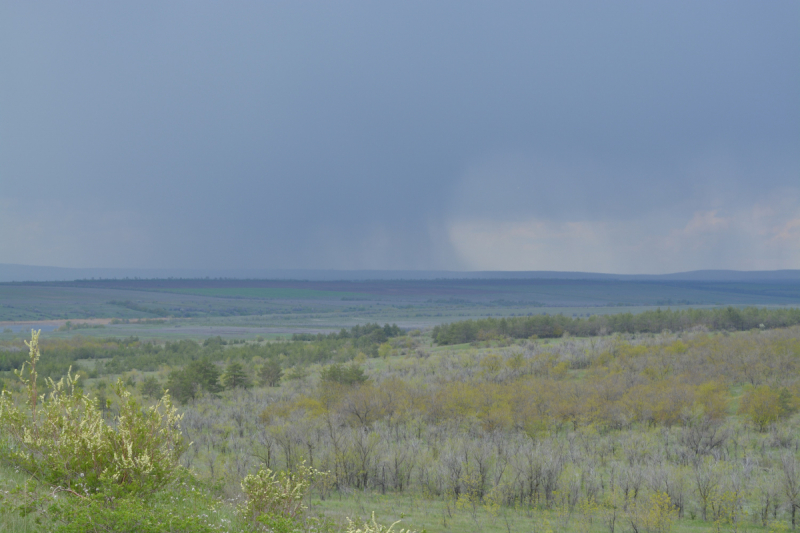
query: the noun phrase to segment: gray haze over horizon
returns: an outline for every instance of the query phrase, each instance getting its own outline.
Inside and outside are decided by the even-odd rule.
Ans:
[[[715,270],[703,270],[662,274],[622,274],[570,271],[496,271],[410,270],[357,270],[269,269],[140,269],[118,268],[72,268],[6,264],[0,263],[0,283],[57,282],[116,280],[163,280],[167,279],[190,280],[206,279],[217,280],[270,280],[315,281],[450,280],[560,280],[627,281],[739,283],[800,283],[800,269],[759,271]]]
[[[110,3],[5,2],[0,12],[0,263],[76,268],[565,271],[653,274],[711,269],[772,270],[800,267],[800,2],[672,2],[542,2],[262,3],[160,2]]]

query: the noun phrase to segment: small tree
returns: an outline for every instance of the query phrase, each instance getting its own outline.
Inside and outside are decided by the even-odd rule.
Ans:
[[[380,358],[386,359],[392,352],[392,347],[390,343],[386,342],[383,342],[378,348],[378,354]]]
[[[154,398],[160,397],[163,393],[163,389],[156,378],[151,376],[145,379],[140,385],[140,390],[142,394],[147,397]]]
[[[629,507],[627,515],[631,527],[634,532],[643,531],[649,533],[666,533],[670,531],[673,524],[677,517],[677,509],[672,505],[670,497],[665,492],[653,492],[647,500],[642,499],[634,503]]]
[[[264,365],[259,368],[258,374],[259,380],[262,386],[266,385],[273,387],[278,385],[283,375],[283,372],[278,361],[275,359],[269,359]]]
[[[196,361],[193,361],[186,366],[185,370],[190,377],[192,381],[208,392],[215,393],[221,391],[219,383],[220,372],[216,365],[206,358],[204,358]]]
[[[762,385],[747,392],[743,397],[741,401],[739,410],[740,414],[746,414],[754,425],[758,427],[759,431],[763,431],[772,423],[776,422],[784,413],[784,405],[786,402],[782,400],[780,393],[766,385]]]
[[[219,383],[220,373],[216,365],[206,358],[190,362],[185,368],[170,372],[166,386],[172,395],[182,403],[185,403],[198,397],[202,391],[214,394],[221,390]]]
[[[782,482],[782,486],[790,512],[791,520],[792,530],[796,529],[797,521],[797,511],[800,510],[800,463],[792,453],[785,453],[781,459],[781,464],[783,472]]]
[[[251,386],[251,382],[249,376],[240,362],[230,362],[221,376],[220,380],[222,384],[226,389],[239,388],[247,388]]]
[[[320,379],[322,382],[335,383],[346,385],[351,385],[363,383],[369,379],[360,366],[354,363],[346,366],[337,363],[329,366],[323,369],[320,374]]]

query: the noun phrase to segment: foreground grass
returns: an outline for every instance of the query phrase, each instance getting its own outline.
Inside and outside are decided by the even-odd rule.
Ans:
[[[203,527],[222,533],[232,533],[246,530],[232,504],[213,498],[202,486],[180,483],[168,489],[152,495],[145,504],[147,509],[158,511],[160,516],[195,517]],[[53,522],[44,515],[36,511],[25,513],[20,507],[20,503],[26,500],[22,495],[26,489],[36,486],[28,477],[12,468],[0,466],[0,533],[28,533],[51,532],[61,524]],[[40,502],[50,500],[49,493],[41,488],[32,490]],[[75,505],[79,505],[78,500],[73,500]],[[169,531],[168,525],[164,531]]]
[[[36,532],[47,531],[38,524],[35,516],[29,515],[24,517],[20,515],[19,511],[11,508],[9,500],[9,495],[15,488],[20,486],[24,487],[29,478],[11,468],[0,466],[0,533],[31,533]]]
[[[458,505],[438,499],[427,498],[418,494],[382,494],[373,492],[354,491],[348,494],[335,494],[326,500],[312,499],[311,510],[343,522],[347,516],[368,519],[373,511],[379,521],[386,524],[401,521],[397,527],[408,528],[418,532],[435,533],[607,533],[613,530],[596,516],[587,517],[578,512],[570,513],[560,513],[556,511],[528,510],[503,507],[493,509],[480,504],[475,507]],[[736,526],[720,525],[686,518],[675,522],[669,533],[730,532],[769,532],[790,531],[788,523],[779,523],[767,528],[755,525],[747,521]],[[631,527],[623,518],[619,518],[613,531],[625,533],[631,531]]]
[[[418,494],[382,494],[374,492],[353,491],[346,493],[334,493],[324,500],[315,497],[310,500],[309,515],[322,515],[344,524],[347,517],[369,519],[374,511],[378,521],[387,525],[400,520],[399,527],[406,528],[422,533],[596,533],[612,531],[608,524],[595,517],[585,516],[579,512],[537,511],[500,507],[457,505],[452,501],[431,498]],[[224,502],[209,503],[208,499],[181,498],[176,494],[172,505],[188,506],[192,514],[213,516],[218,531],[232,533],[240,530],[232,505]],[[10,508],[7,496],[0,499],[0,533],[43,533],[53,530],[53,524],[42,523],[36,514],[21,517],[18,510]],[[676,521],[669,532],[676,533],[723,532],[770,532],[789,531],[789,524],[781,523],[764,528],[745,521],[735,527],[688,519]],[[7,467],[0,467],[0,497],[26,483],[28,477]],[[631,532],[630,525],[620,518],[614,532]]]

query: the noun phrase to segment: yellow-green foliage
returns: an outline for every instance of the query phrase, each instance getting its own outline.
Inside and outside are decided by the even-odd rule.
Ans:
[[[249,413],[240,435],[242,449],[258,438],[258,458],[273,469],[292,468],[304,459],[330,473],[330,484],[346,494],[356,488],[356,500],[370,489],[385,494],[424,494],[423,499],[434,498],[442,508],[442,528],[453,520],[505,520],[507,511],[544,512],[556,530],[585,531],[616,527],[620,530],[667,531],[673,520],[695,518],[735,529],[746,521],[763,526],[791,515],[789,480],[779,461],[785,451],[797,452],[799,417],[793,416],[800,390],[800,328],[727,334],[693,333],[527,342],[514,346],[438,348],[426,357],[368,359],[362,364],[369,381],[349,384],[314,379],[319,368],[310,367],[310,380],[236,396],[236,409],[224,399],[204,399],[190,408],[197,420],[218,420],[220,438],[231,438],[226,413]],[[765,422],[768,432],[757,433],[748,415],[758,396],[754,391],[768,391],[766,404],[782,414]],[[576,525],[576,509],[586,525]],[[203,465],[202,447],[195,464]]]
[[[0,458],[27,472],[37,480],[77,494],[84,494],[110,488],[127,492],[150,490],[171,481],[176,472],[179,457],[186,447],[182,434],[178,426],[181,418],[166,395],[154,406],[144,409],[125,390],[120,380],[115,387],[119,400],[119,412],[110,425],[105,422],[102,412],[93,400],[76,388],[77,378],[70,373],[57,382],[46,380],[50,393],[38,395],[36,365],[39,359],[39,332],[32,332],[27,376],[23,367],[17,374],[24,385],[25,396],[20,403],[11,393],[4,391],[0,397],[0,427],[3,435],[0,445]]]
[[[313,483],[321,478],[324,474],[302,463],[294,468],[292,472],[281,471],[277,473],[267,468],[260,469],[256,474],[248,475],[242,480],[241,487],[246,497],[246,503],[240,507],[239,512],[248,519],[255,522],[262,516],[301,519],[306,509],[303,502],[306,495]]]
[[[638,502],[631,509],[628,514],[629,521],[634,531],[644,530],[649,533],[667,533],[671,528],[674,522],[677,518],[677,511],[671,501],[670,496],[663,492],[656,492],[651,494],[647,500]]]
[[[781,417],[789,413],[792,409],[793,399],[787,389],[776,390],[766,385],[761,385],[747,391],[743,397],[740,404],[739,412],[746,415],[754,425],[762,431],[770,424],[775,422]]]
[[[355,523],[350,519],[348,517],[348,526],[345,533],[417,533],[409,529],[393,529],[400,521],[395,522],[389,526],[386,526],[379,523],[378,524],[373,511],[371,519],[372,520],[366,521],[362,524]]]
[[[286,413],[297,411],[316,417],[331,412],[342,413],[353,425],[370,426],[378,421],[408,420],[422,415],[428,424],[477,420],[486,431],[517,429],[530,431],[555,424],[572,426],[593,425],[611,429],[627,428],[634,424],[657,426],[681,426],[694,419],[703,418],[720,421],[726,418],[732,401],[731,387],[741,383],[753,388],[741,400],[740,411],[762,430],[780,417],[796,411],[800,397],[800,381],[795,378],[800,367],[800,342],[780,332],[768,335],[755,332],[735,338],[701,335],[670,341],[630,343],[619,340],[606,343],[606,349],[587,356],[584,362],[564,358],[554,351],[528,346],[526,352],[484,353],[466,352],[438,360],[439,368],[431,368],[429,376],[437,375],[422,385],[392,375],[357,386],[336,388],[329,385],[312,390],[307,389],[279,407]],[[575,366],[582,368],[580,380],[575,379]],[[429,367],[437,362],[429,359],[424,365]],[[279,406],[269,406],[269,411],[277,410]]]

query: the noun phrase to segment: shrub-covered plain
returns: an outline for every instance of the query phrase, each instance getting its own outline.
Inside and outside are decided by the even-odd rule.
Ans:
[[[17,379],[22,351],[0,351],[5,358],[3,419],[4,518],[24,514],[67,531],[91,531],[89,520],[98,515],[119,530],[151,527],[126,521],[155,515],[160,528],[173,515],[174,528],[153,531],[249,530],[278,531],[322,530],[381,531],[402,517],[393,530],[466,531],[780,531],[800,527],[800,329],[761,322],[752,329],[703,323],[661,332],[625,332],[587,337],[523,338],[485,326],[470,344],[452,345],[424,334],[377,326],[330,335],[299,336],[290,341],[230,343],[218,338],[158,344],[131,339],[41,341],[42,354],[33,381],[28,365]],[[113,464],[125,454],[101,456],[108,466],[79,464],[63,468],[20,456],[25,437],[6,430],[34,417],[43,424],[50,404],[67,405],[106,437],[110,449],[123,450],[125,424],[173,435],[161,461],[170,465],[169,475],[151,476]],[[53,493],[54,486],[76,490],[81,480],[104,497]],[[58,370],[77,364],[79,379],[68,377],[58,385]],[[31,406],[30,383],[35,383],[42,403]],[[61,427],[71,428],[66,408],[51,408],[66,417]],[[196,522],[201,514],[228,519]],[[109,505],[108,494],[125,503]],[[162,396],[167,387],[177,404]]]

